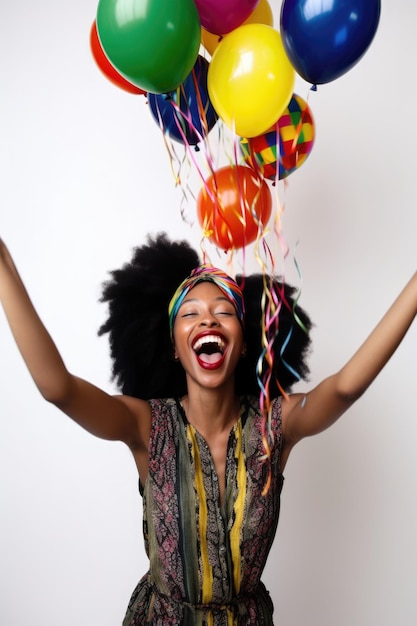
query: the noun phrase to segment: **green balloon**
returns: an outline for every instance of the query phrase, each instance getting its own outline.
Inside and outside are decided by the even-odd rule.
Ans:
[[[199,16],[194,0],[99,0],[96,22],[100,43],[108,59],[120,74],[133,84],[150,93],[165,93],[175,90],[185,79],[191,71],[197,58],[200,46],[201,32]]]

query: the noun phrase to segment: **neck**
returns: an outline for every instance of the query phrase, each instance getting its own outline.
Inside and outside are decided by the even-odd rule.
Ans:
[[[188,421],[202,433],[209,433],[222,432],[226,430],[230,430],[231,426],[237,421],[240,411],[240,403],[239,399],[235,394],[233,385],[226,389],[221,388],[211,389],[204,388],[188,389],[188,395],[183,397],[182,402]]]

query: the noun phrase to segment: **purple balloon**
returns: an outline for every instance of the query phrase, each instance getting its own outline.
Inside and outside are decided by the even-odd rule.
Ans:
[[[250,15],[260,0],[195,0],[195,4],[200,17],[201,26],[211,33],[221,35],[223,35],[230,32],[242,24]]]

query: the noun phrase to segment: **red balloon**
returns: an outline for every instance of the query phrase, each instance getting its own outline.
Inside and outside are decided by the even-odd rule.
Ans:
[[[253,242],[263,231],[271,215],[272,209],[272,197],[267,183],[253,169],[240,165],[223,167],[212,174],[206,181],[197,198],[197,214],[199,222],[209,240],[225,251],[241,248]]]
[[[110,62],[104,52],[99,39],[97,29],[96,22],[94,19],[90,33],[90,46],[93,57],[98,67],[111,82],[120,88],[130,93],[138,95],[146,94],[146,92],[126,80],[114,67]]]

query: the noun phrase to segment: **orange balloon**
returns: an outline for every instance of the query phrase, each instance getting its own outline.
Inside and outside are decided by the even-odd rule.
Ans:
[[[209,240],[223,250],[238,249],[250,244],[263,233],[272,212],[272,196],[266,181],[259,177],[253,169],[242,165],[223,167],[212,174],[206,181],[197,198],[197,214],[199,222]]]
[[[105,54],[99,39],[97,29],[96,22],[94,19],[90,32],[90,46],[93,58],[99,68],[106,77],[109,80],[114,84],[125,91],[132,94],[141,95],[145,94],[146,92],[131,83],[122,76],[119,73],[111,63]]]
[[[259,1],[252,13],[249,16],[243,23],[244,24],[254,23],[261,24],[265,24],[271,26],[273,26],[274,21],[273,14],[271,7],[268,0],[259,0]]]
[[[251,24],[263,24],[273,26],[273,13],[268,0],[259,0],[255,8],[246,20],[240,25]],[[210,55],[212,55],[222,39],[222,35],[213,34],[202,27],[201,30],[201,42]]]
[[[214,34],[206,30],[205,28],[201,27],[201,42],[205,49],[212,55],[220,42],[223,36],[221,35]]]

